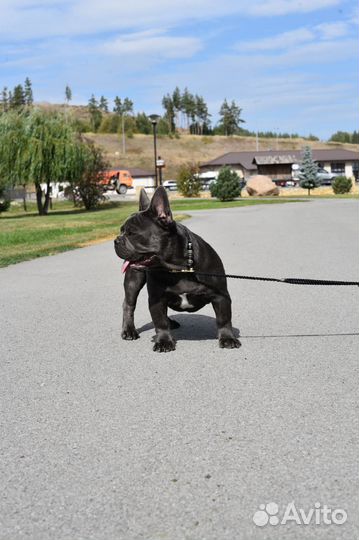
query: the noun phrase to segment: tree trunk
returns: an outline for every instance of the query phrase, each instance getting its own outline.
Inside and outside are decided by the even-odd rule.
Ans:
[[[39,215],[44,215],[42,197],[43,195],[40,183],[39,185],[38,183],[36,186],[36,194],[37,206]]]
[[[44,211],[44,215],[47,215],[48,213],[49,208],[51,200],[51,191],[50,182],[47,182],[47,187],[45,197],[44,205],[43,207]]]
[[[47,186],[47,190],[43,201],[43,192],[40,184],[36,185],[36,192],[37,206],[39,215],[47,215],[49,207],[50,201],[50,186],[48,182]]]
[[[26,190],[26,185],[23,185],[24,192],[23,197],[23,207],[25,212],[27,212],[27,208],[26,195],[27,195]]]

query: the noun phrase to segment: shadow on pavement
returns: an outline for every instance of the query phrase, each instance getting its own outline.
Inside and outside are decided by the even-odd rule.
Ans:
[[[180,328],[172,330],[173,336],[178,340],[188,340],[192,341],[202,340],[217,339],[217,327],[215,318],[204,315],[192,314],[179,314],[173,315],[171,312],[170,318],[181,324]],[[152,322],[150,322],[137,329],[139,333],[155,328],[154,327]],[[240,333],[238,328],[234,328],[234,333],[236,337],[239,337]]]

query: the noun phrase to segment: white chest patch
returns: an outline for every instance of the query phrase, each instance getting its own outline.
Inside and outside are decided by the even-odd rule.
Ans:
[[[187,293],[184,293],[179,295],[180,299],[181,297],[181,306],[179,306],[183,309],[193,308],[193,305],[189,304],[187,297]]]

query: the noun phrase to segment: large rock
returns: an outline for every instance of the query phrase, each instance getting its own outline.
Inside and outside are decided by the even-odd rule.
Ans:
[[[279,189],[277,185],[272,181],[270,177],[263,175],[257,175],[250,178],[246,185],[246,190],[250,196],[268,196],[279,195]]]

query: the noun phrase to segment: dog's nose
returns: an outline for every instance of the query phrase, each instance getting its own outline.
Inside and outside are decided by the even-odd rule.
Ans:
[[[119,244],[120,240],[119,237],[116,237],[114,241],[115,245]]]

